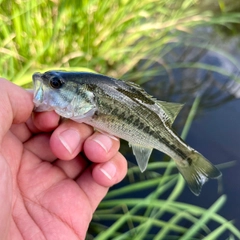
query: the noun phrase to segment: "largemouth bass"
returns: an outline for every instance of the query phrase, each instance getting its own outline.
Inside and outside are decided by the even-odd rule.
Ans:
[[[146,169],[152,150],[156,149],[167,154],[174,160],[179,171],[182,175],[187,183],[190,189],[195,195],[199,195],[203,184],[209,179],[216,178],[221,176],[221,172],[197,151],[190,147],[172,130],[171,126],[182,106],[181,104],[171,103],[160,101],[155,99],[148,94],[139,86],[133,83],[115,79],[103,75],[86,72],[49,71],[42,74],[38,73],[33,74],[35,111],[49,111],[53,110],[62,117],[71,119],[77,122],[83,122],[92,126],[102,132],[124,139],[129,142],[137,161],[139,167],[142,172]]]

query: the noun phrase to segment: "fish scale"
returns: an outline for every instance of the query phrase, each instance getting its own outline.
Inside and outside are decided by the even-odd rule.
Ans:
[[[103,120],[105,125],[104,130],[105,132],[107,128],[107,130],[114,134],[114,129],[118,126],[119,131],[117,136],[131,142],[133,138],[141,139],[146,139],[152,140],[152,145],[158,143],[158,136],[156,132],[147,125],[147,120],[139,116],[139,111],[143,109],[138,108],[133,110],[129,108],[122,108],[118,101],[112,99],[105,98],[103,101],[99,96],[99,102],[97,102],[97,107],[98,105],[101,115],[94,115],[91,121],[93,126],[99,128],[97,127],[103,128],[103,124],[99,125]],[[139,141],[138,144],[143,144],[143,142]],[[103,93],[100,93],[100,97],[101,95]],[[134,134],[137,132],[139,134]],[[151,138],[149,137],[151,134]],[[125,111],[128,110],[128,112]],[[125,133],[128,132],[128,134]],[[140,131],[135,131],[138,130]]]
[[[141,106],[134,107],[134,109],[131,108],[131,106],[126,105],[125,108],[122,108],[122,103],[118,104],[119,102],[114,99],[109,97],[109,98],[105,97],[102,101],[101,96],[105,93],[102,91],[98,91],[99,96],[98,97],[99,101],[97,101],[97,104],[101,113],[112,116],[112,115],[116,116],[122,120],[121,124],[125,124],[128,123],[138,129],[139,127],[143,132],[146,127],[150,130],[148,131],[144,131],[149,134],[153,137],[154,136],[157,129],[156,127],[159,127],[159,117],[153,112],[149,111],[145,106]],[[158,122],[158,125],[153,126],[152,127],[153,130],[150,129],[149,126],[152,123],[147,121],[148,117],[152,118],[151,119],[155,118],[154,122]],[[128,112],[125,111],[128,110]]]
[[[219,178],[221,175],[220,171],[211,163],[206,158],[186,144],[174,131],[171,126],[182,106],[181,104],[172,103],[160,101],[152,97],[143,89],[136,84],[119,80],[103,75],[85,72],[48,71],[42,74],[38,73],[33,74],[35,111],[49,111],[53,110],[63,117],[68,118],[80,123],[83,122],[92,126],[102,132],[124,139],[129,142],[141,171],[145,171],[151,154],[152,150],[156,149],[165,153],[173,159],[179,171],[187,182],[189,188],[195,195],[199,195],[203,184],[209,179]]]
[[[89,124],[97,128],[116,136],[124,139],[130,142],[133,138],[137,138],[137,143],[139,144],[143,144],[141,140],[143,137],[148,138],[150,137],[142,131],[138,130],[134,131],[130,128],[133,126],[132,122],[127,121],[130,119],[127,119],[124,124],[122,123],[126,118],[127,117],[121,118],[119,117],[124,115],[120,113],[119,113],[114,117],[106,114],[94,115]],[[116,135],[116,129],[117,128],[118,132]]]

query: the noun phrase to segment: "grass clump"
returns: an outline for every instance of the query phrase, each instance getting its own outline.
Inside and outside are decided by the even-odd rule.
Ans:
[[[170,42],[177,41],[178,32],[189,32],[191,28],[208,22],[212,24],[224,24],[228,21],[237,21],[236,17],[213,17],[211,12],[198,12],[198,2],[191,0],[170,1],[160,0],[146,0],[142,1],[132,0],[120,0],[103,2],[99,0],[67,1],[32,1],[28,0],[10,1],[2,0],[0,7],[0,57],[1,75],[21,85],[31,81],[29,77],[23,80],[24,75],[37,69],[55,68],[84,67],[119,78],[135,67],[141,59],[145,59],[151,62],[159,60],[159,55],[162,49]],[[140,71],[144,72],[145,68]]]

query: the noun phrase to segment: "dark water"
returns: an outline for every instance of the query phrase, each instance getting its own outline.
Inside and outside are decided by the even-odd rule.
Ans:
[[[212,34],[207,35],[205,30],[197,30],[197,34],[203,32],[203,36],[208,36],[210,40],[196,38],[190,41],[195,41],[193,47],[189,40],[181,39],[186,43],[174,46],[170,52],[162,57],[164,62],[167,66],[174,66],[177,64],[184,66],[166,70],[161,64],[157,63],[153,64],[151,68],[160,69],[158,74],[152,78],[147,77],[141,80],[145,89],[159,99],[169,101],[185,103],[185,107],[181,112],[174,126],[177,131],[181,130],[188,114],[192,103],[196,96],[201,96],[201,100],[198,112],[193,122],[187,137],[186,142],[201,153],[216,165],[234,161],[234,166],[230,166],[221,170],[223,175],[219,181],[213,179],[204,185],[201,195],[197,197],[192,194],[187,187],[181,196],[178,200],[183,202],[187,202],[197,206],[208,208],[223,194],[227,196],[227,202],[219,213],[229,220],[234,220],[237,227],[240,228],[240,138],[240,67],[240,52],[238,39],[220,39]],[[205,64],[218,68],[217,71],[204,70],[198,68],[199,64]],[[205,44],[206,48],[199,48],[195,46]],[[208,50],[210,47],[219,51]],[[231,58],[235,58],[234,62]]]
[[[217,164],[231,161],[235,161],[235,165],[232,167],[221,169],[222,173],[222,194],[227,194],[227,202],[220,212],[225,217],[229,220],[235,220],[236,227],[240,228],[240,207],[239,203],[240,197],[240,143],[239,139],[240,137],[240,99],[236,99],[214,109],[205,111],[203,115],[195,120],[186,140],[195,148],[204,154],[208,159]],[[190,195],[185,191],[184,195],[188,195],[188,199],[193,203],[207,208],[211,205],[216,197],[216,190],[217,185],[216,181],[209,181],[204,187],[200,196],[196,197]],[[184,201],[184,196],[179,199]]]
[[[217,39],[211,35],[212,40],[210,45],[223,52],[217,52],[190,46],[190,44],[175,47],[171,52],[164,56],[165,64],[173,65],[177,63],[183,64],[187,63],[190,68],[186,67],[182,68],[176,68],[164,73],[160,76],[157,76],[151,81],[142,85],[157,97],[162,100],[186,103],[186,107],[182,111],[174,126],[177,129],[181,129],[193,99],[197,96],[201,96],[201,100],[197,115],[193,122],[187,137],[186,142],[205,156],[214,164],[221,164],[234,161],[234,165],[221,170],[223,175],[219,181],[213,180],[204,185],[201,195],[197,198],[186,188],[178,201],[187,202],[207,209],[215,202],[217,198],[223,194],[227,195],[227,202],[219,213],[229,220],[234,220],[236,226],[240,229],[240,133],[240,83],[239,79],[240,75],[240,58],[239,41],[235,39]],[[207,64],[218,68],[219,72],[193,68],[194,64],[200,63]],[[196,41],[204,42],[196,37]],[[219,194],[218,190],[219,186],[221,190]],[[234,58],[236,62],[229,59]],[[224,50],[227,54],[223,54]]]
[[[145,76],[138,80],[148,92],[161,100],[176,102],[185,103],[185,106],[174,124],[174,128],[180,133],[183,127],[192,104],[196,96],[200,96],[201,100],[197,114],[192,124],[186,140],[189,145],[197,150],[213,163],[219,165],[230,162],[229,167],[221,168],[223,176],[220,180],[211,180],[205,184],[199,197],[194,196],[186,186],[181,196],[177,200],[181,202],[189,203],[207,209],[223,194],[227,196],[227,202],[218,213],[230,221],[234,220],[235,226],[240,227],[240,139],[240,81],[238,82],[240,75],[240,69],[237,62],[240,62],[240,41],[235,39],[219,39],[211,32],[208,36],[210,40],[198,38],[185,40],[183,35],[182,43],[171,46],[172,50],[163,55],[160,55],[161,60],[164,64],[153,62],[151,66],[156,72],[153,77]],[[126,156],[131,162],[135,162],[131,152],[128,148],[123,146]],[[216,67],[215,71],[203,69],[199,69],[198,63]],[[149,191],[141,191],[138,196],[134,192],[134,197],[144,197],[151,192],[151,188]],[[145,61],[139,63],[139,71],[144,67]],[[125,181],[119,184],[115,189],[129,183]],[[206,48],[200,48],[195,46],[205,43]],[[209,46],[213,46],[220,51],[209,50]],[[159,152],[152,155],[159,159]],[[228,235],[222,235],[224,240]],[[223,54],[224,50],[229,55]],[[177,64],[183,66],[181,67],[176,67]],[[201,36],[197,30],[197,35]],[[128,80],[128,75],[124,77]],[[204,32],[206,37],[206,28]],[[235,58],[234,62],[231,58]]]

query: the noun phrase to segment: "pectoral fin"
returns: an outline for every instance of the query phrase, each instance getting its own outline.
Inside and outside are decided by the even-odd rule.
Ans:
[[[129,143],[129,144],[132,148],[134,156],[135,154],[136,160],[141,171],[142,172],[146,170],[147,166],[152,150],[151,148],[146,148],[140,145],[137,145]]]

